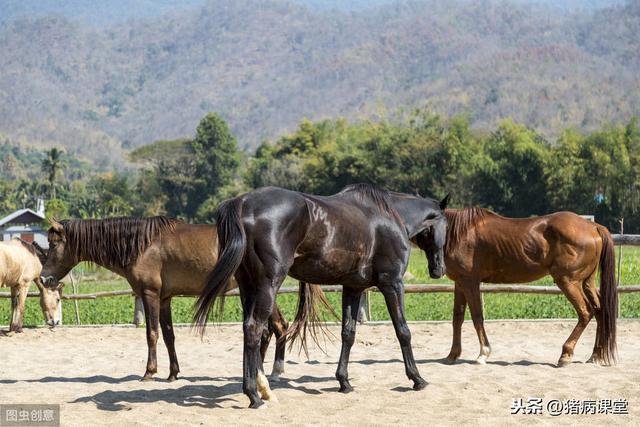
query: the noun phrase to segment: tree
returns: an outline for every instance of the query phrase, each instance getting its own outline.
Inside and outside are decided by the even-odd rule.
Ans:
[[[197,128],[196,136],[192,143],[193,152],[195,157],[195,178],[194,187],[189,196],[187,211],[188,215],[192,218],[196,217],[198,209],[203,202],[212,197],[218,199],[223,191],[223,187],[231,185],[236,176],[240,158],[237,148],[237,143],[235,138],[231,133],[225,121],[217,113],[209,113],[200,122]]]
[[[42,163],[42,168],[46,175],[49,185],[49,197],[52,199],[56,199],[56,179],[59,172],[65,166],[65,162],[63,158],[63,151],[55,147],[46,152],[46,156]]]
[[[505,120],[500,125],[497,131],[493,132],[484,142],[485,157],[482,162],[475,180],[475,187],[474,191],[479,205],[491,208],[504,215],[518,217],[525,217],[547,213],[549,209],[548,195],[545,172],[547,161],[549,157],[548,146],[543,138],[533,131],[510,120]]]

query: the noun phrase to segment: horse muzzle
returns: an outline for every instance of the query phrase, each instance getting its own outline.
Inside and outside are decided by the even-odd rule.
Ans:
[[[441,278],[442,277],[446,274],[446,270],[444,265],[442,265],[432,269],[430,267],[429,270],[429,274],[430,278],[437,279]]]
[[[42,284],[46,287],[53,287],[57,286],[58,282],[58,280],[54,277],[50,275],[51,276],[41,276],[40,279]]]

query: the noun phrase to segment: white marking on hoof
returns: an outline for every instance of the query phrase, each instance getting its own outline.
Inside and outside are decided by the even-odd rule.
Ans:
[[[271,376],[274,377],[278,377],[285,372],[284,364],[283,361],[280,361],[276,360],[274,362]]]
[[[488,358],[491,352],[491,348],[487,346],[482,346],[478,358],[476,359],[476,363],[481,365],[485,365]]]
[[[277,398],[270,388],[268,380],[266,376],[263,372],[258,372],[257,379],[257,387],[262,399],[272,402],[278,402]]]

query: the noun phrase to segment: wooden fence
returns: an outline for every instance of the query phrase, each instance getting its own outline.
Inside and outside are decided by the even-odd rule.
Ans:
[[[62,300],[94,300],[100,298],[123,296],[135,296],[133,325],[141,325],[144,321],[144,313],[141,299],[130,290],[119,290],[99,292],[88,294],[75,294],[76,285],[73,278],[74,294],[66,294],[62,295]],[[482,284],[481,293],[506,293],[559,295],[563,292],[555,286],[522,285],[514,284]],[[449,284],[409,284],[404,287],[406,293],[452,293],[455,285]],[[640,235],[624,235],[614,234],[613,238],[615,245],[640,246]],[[627,293],[640,292],[640,284],[619,286],[618,293]],[[363,307],[361,307],[361,319],[370,320],[370,308],[368,298],[365,298]],[[343,287],[339,285],[322,285],[323,292],[341,292]],[[278,294],[287,294],[298,293],[298,287],[284,287],[279,290]],[[239,296],[238,288],[227,292],[227,296]],[[10,292],[0,293],[0,298],[10,298]],[[27,297],[39,297],[39,292],[29,292]],[[76,304],[76,324],[80,324],[77,308]],[[368,292],[378,292],[377,288],[371,288]]]

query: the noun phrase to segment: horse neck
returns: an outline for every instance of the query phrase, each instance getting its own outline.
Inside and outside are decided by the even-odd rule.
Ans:
[[[394,208],[404,223],[408,236],[412,237],[420,231],[425,219],[432,213],[436,214],[439,210],[439,206],[434,200],[426,199],[419,197],[401,193],[392,193],[391,197]]]
[[[99,258],[82,247],[78,247],[75,254],[76,258],[76,262],[72,268],[82,262],[89,262],[104,268],[122,276],[126,275],[126,270],[112,262]]]

